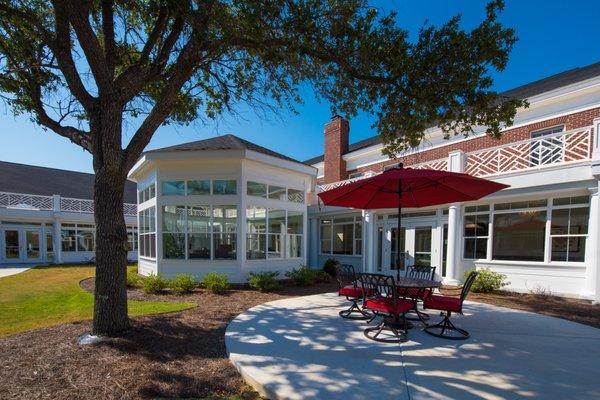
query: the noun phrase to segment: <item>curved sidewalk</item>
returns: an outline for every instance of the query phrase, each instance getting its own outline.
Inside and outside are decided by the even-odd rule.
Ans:
[[[366,322],[343,320],[337,312],[346,306],[346,301],[335,294],[323,294],[275,301],[252,308],[234,319],[226,330],[226,346],[231,360],[248,382],[264,396],[273,399],[491,399],[585,399],[600,398],[599,370],[600,350],[600,329],[541,315],[472,302],[465,304],[465,316],[456,316],[455,323],[471,332],[470,340],[458,342],[439,339],[425,334],[418,327],[409,331],[409,341],[400,345],[378,343],[365,338],[362,332]]]

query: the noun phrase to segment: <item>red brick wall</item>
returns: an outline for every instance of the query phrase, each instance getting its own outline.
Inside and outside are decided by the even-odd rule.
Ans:
[[[493,147],[530,138],[531,132],[542,129],[564,124],[565,130],[569,130],[592,125],[593,119],[600,117],[600,108],[595,108],[589,110],[567,115],[512,129],[505,131],[500,139],[495,139],[488,136],[481,137],[420,152],[404,157],[400,157],[396,160],[388,160],[375,164],[349,171],[348,173],[372,171],[378,172],[382,171],[385,165],[401,162],[406,166],[447,157],[449,152],[460,150],[467,152]],[[327,169],[327,161],[325,165]]]
[[[329,183],[347,179],[348,175],[346,168],[346,163],[341,156],[348,152],[349,136],[349,122],[339,116],[335,116],[325,125],[324,134],[324,147],[325,151],[324,156],[324,183]]]

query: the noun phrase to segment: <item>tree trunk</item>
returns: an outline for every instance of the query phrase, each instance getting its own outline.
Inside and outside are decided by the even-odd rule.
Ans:
[[[99,335],[114,336],[128,329],[129,325],[127,306],[126,277],[127,251],[127,238],[123,207],[123,195],[126,178],[121,172],[102,168],[96,172],[94,191],[96,231],[96,267],[93,333]]]
[[[124,215],[123,203],[127,172],[123,166],[123,152],[121,148],[122,111],[115,107],[115,101],[106,95],[102,99],[99,113],[91,117],[91,127],[94,134],[93,150],[95,178],[94,193],[96,232],[96,269],[93,334],[108,336],[118,335],[129,328],[126,282],[127,246],[127,234]]]

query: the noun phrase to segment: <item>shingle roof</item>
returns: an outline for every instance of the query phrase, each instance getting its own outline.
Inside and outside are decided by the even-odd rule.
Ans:
[[[94,174],[42,167],[30,165],[0,161],[0,192],[6,192],[30,194],[45,195],[52,195],[56,194],[61,196],[82,199],[93,199]],[[127,181],[125,186],[124,201],[127,203],[136,203],[136,184],[131,181]]]
[[[206,151],[229,150],[251,150],[260,153],[296,163],[305,164],[305,163],[258,145],[246,140],[231,134],[225,134],[227,135],[218,136],[211,138],[182,144],[148,151],[144,153],[167,152],[190,151]]]
[[[519,98],[524,99],[565,86],[600,76],[600,62],[585,66],[574,68],[524,85],[500,93],[501,96],[512,98]],[[348,153],[377,144],[381,143],[379,136],[377,135],[349,145]],[[304,161],[307,164],[314,164],[324,160],[324,155],[320,155]]]

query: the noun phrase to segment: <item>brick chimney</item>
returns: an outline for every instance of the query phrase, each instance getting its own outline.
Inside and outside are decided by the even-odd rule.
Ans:
[[[324,132],[324,183],[329,183],[347,179],[348,175],[346,169],[346,162],[341,157],[348,152],[349,138],[349,122],[338,115],[334,115],[330,121],[325,125]]]

